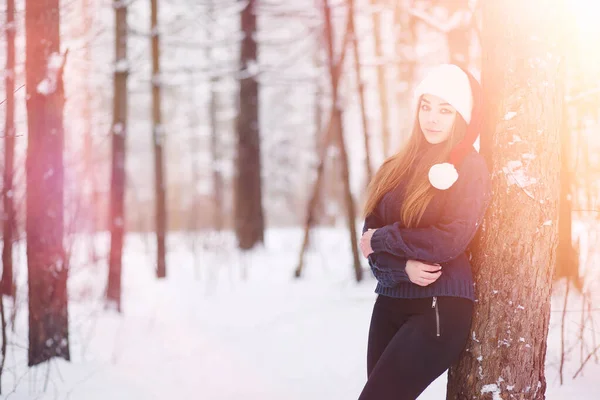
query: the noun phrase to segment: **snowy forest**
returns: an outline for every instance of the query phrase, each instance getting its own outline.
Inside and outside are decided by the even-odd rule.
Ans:
[[[2,250],[0,293],[0,399],[261,399],[357,399],[367,380],[367,342],[377,280],[360,248],[367,188],[380,166],[406,144],[415,122],[413,91],[430,67],[448,62],[470,71],[482,84],[484,100],[482,132],[474,146],[487,162],[493,195],[482,225],[468,251],[475,284],[474,314],[468,340],[459,358],[419,396],[419,400],[513,399],[594,400],[600,397],[600,57],[600,1],[591,0],[0,0],[0,143]]]

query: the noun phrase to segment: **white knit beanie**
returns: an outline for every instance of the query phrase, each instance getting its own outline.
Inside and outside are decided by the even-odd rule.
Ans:
[[[473,118],[474,102],[474,89],[480,92],[480,88],[474,77],[470,78],[464,70],[454,64],[442,64],[430,69],[415,89],[414,97],[415,109],[417,109],[418,103],[422,95],[428,94],[440,97],[450,104],[463,118],[468,125],[467,136],[454,148],[449,161],[433,165],[429,172],[429,181],[436,189],[445,190],[451,187],[459,177],[455,166],[459,163],[466,153],[465,148],[472,145],[477,136],[480,120],[480,114]],[[477,84],[476,88],[472,87],[471,81]]]
[[[442,98],[457,110],[468,124],[470,123],[473,104],[473,100],[468,75],[459,67],[452,64],[442,64],[430,69],[423,80],[419,83],[415,89],[415,101],[418,101],[422,95],[427,94],[433,95]]]

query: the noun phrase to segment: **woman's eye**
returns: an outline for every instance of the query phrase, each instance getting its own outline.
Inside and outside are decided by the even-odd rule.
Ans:
[[[425,111],[429,111],[430,109],[430,107],[428,105],[424,104],[422,105],[421,106],[421,110]]]
[[[446,109],[442,109],[441,112],[443,114],[450,114],[451,112],[451,110]]]

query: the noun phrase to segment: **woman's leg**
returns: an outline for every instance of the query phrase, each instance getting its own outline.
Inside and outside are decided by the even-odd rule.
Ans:
[[[435,309],[431,307],[431,303],[425,305],[422,313],[410,317],[397,332],[386,347],[370,374],[367,382],[358,400],[414,400],[432,382],[446,370],[458,357],[465,345],[470,329],[472,313],[472,302],[466,299],[447,297],[438,297],[440,337],[437,336],[437,322]]]
[[[393,299],[379,294],[374,305],[371,320],[368,339],[367,360],[367,376],[370,376],[375,366],[386,348],[401,326],[408,317],[398,306],[399,299]]]

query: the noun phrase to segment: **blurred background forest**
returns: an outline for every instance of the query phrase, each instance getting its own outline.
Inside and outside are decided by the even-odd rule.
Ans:
[[[232,347],[222,342],[214,353],[183,344],[236,329],[243,333],[286,313],[264,316],[255,310],[268,304],[269,282],[286,282],[286,287],[272,293],[292,310],[320,306],[316,299],[333,301],[326,290],[340,287],[370,301],[374,283],[365,261],[359,261],[355,245],[361,225],[360,213],[368,180],[386,157],[394,153],[410,133],[413,117],[411,91],[428,67],[449,61],[466,67],[480,78],[484,37],[504,32],[486,32],[481,22],[485,0],[104,0],[1,0],[0,5],[0,65],[4,65],[0,98],[3,235],[1,390],[19,398],[55,396],[90,399],[95,383],[109,382],[101,398],[137,398],[172,394],[169,388],[180,387],[180,398],[199,394],[189,375],[177,372],[157,386],[144,387],[135,368],[162,377],[173,352],[186,360],[180,370],[210,372],[210,363],[225,354],[215,376],[235,371],[236,359],[247,376],[237,392],[218,379],[204,387],[206,398],[278,398],[290,388],[301,398],[343,398],[307,367],[288,376],[265,368],[264,377],[274,374],[270,391],[252,383],[252,362],[259,354],[244,352],[242,343],[273,343],[280,351],[299,338],[272,333],[282,341],[270,342],[254,333]],[[600,217],[600,55],[598,51],[600,6],[594,0],[568,0],[559,28],[565,58],[562,140],[563,159],[560,214],[556,282],[565,277],[576,290],[571,343],[553,333],[549,365],[563,378],[563,364],[573,355],[574,370],[597,358],[593,294],[600,281],[598,221]],[[352,376],[362,378],[362,353],[357,353],[337,381],[343,385]],[[570,284],[557,286],[552,310],[566,310]],[[130,347],[152,325],[152,340],[124,357],[121,350]],[[55,357],[76,360],[82,369],[48,362],[39,374],[34,367]],[[241,311],[223,300],[235,292],[235,301],[253,298]],[[554,322],[568,332],[568,314],[553,313]],[[305,273],[307,293],[287,283]],[[234,310],[240,319],[235,327],[221,317]],[[318,326],[314,323],[290,322],[289,329]],[[368,286],[351,292],[350,283],[365,280]],[[355,381],[344,395],[357,394],[361,381]],[[215,298],[211,312],[199,294]],[[349,327],[360,318],[342,313]],[[107,366],[130,360],[115,373]],[[213,354],[198,366],[197,354]],[[149,372],[152,358],[161,367]],[[370,305],[366,301],[360,312],[368,314]],[[302,348],[287,357],[302,357]],[[545,2],[535,0],[543,14]],[[281,357],[275,349],[266,356]],[[230,355],[239,351],[244,361]]]

